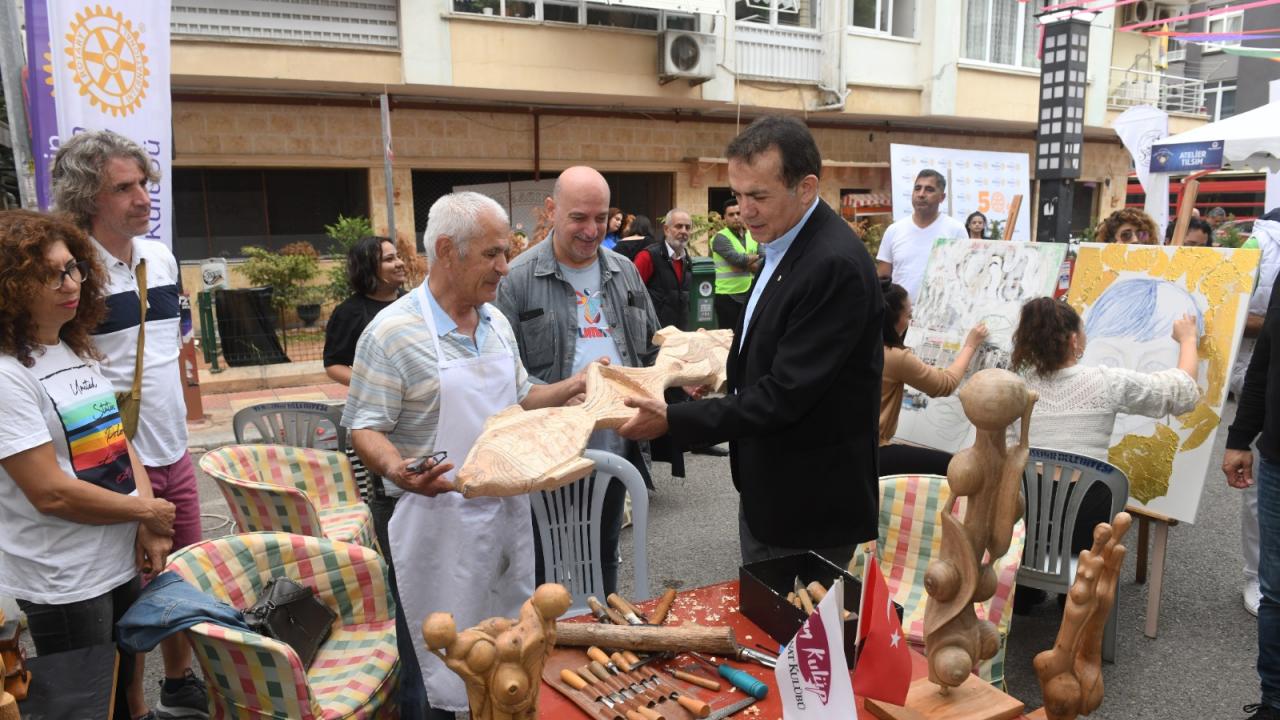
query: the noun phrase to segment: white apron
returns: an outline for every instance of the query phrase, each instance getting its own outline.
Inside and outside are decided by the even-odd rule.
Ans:
[[[493,616],[516,617],[522,604],[534,591],[533,527],[528,496],[465,499],[459,492],[449,492],[433,498],[408,492],[399,499],[388,528],[401,603],[421,668],[431,708],[466,712],[468,704],[463,680],[425,649],[421,631],[422,623],[431,612],[451,612],[459,632]],[[460,467],[488,417],[517,402],[513,353],[503,340],[505,352],[444,361],[425,282],[420,287],[422,312],[436,348],[440,386],[439,423],[435,451],[447,450],[447,461]],[[453,481],[456,468],[445,475]]]

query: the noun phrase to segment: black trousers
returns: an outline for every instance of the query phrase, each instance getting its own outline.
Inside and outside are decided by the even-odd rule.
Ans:
[[[741,302],[732,295],[716,294],[714,300],[714,307],[716,315],[718,329],[735,329],[745,307],[745,302]]]
[[[907,474],[924,474],[945,475],[952,455],[943,451],[902,444],[893,443],[879,447],[880,476]]]

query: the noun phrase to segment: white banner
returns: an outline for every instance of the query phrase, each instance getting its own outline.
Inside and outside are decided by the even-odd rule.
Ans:
[[[934,169],[947,178],[946,199],[939,210],[963,223],[971,212],[980,211],[986,216],[989,224],[994,221],[1007,222],[1009,206],[1014,196],[1020,194],[1023,198],[1012,240],[1027,241],[1031,239],[1030,206],[1030,160],[1028,154],[983,151],[894,144],[890,145],[894,220],[899,220],[912,214],[911,197],[915,178],[922,169]]]
[[[1168,136],[1168,114],[1152,106],[1136,106],[1128,109],[1115,120],[1114,129],[1133,159],[1136,173],[1145,194],[1144,211],[1153,218],[1159,229],[1159,243],[1163,245],[1165,229],[1169,220],[1169,175],[1162,173],[1151,174],[1149,169],[1152,144]]]
[[[170,86],[170,3],[141,0],[117,0],[109,4],[84,0],[48,0],[49,29],[59,136],[65,138],[87,130],[111,130],[133,140],[143,148],[161,177],[160,183],[149,186],[152,206],[150,228],[145,237],[173,247],[172,192],[172,134]]]
[[[784,720],[803,718],[811,720],[845,720],[856,716],[855,699],[844,649],[844,627],[841,615],[844,593],[842,582],[838,579],[778,658],[775,670]]]

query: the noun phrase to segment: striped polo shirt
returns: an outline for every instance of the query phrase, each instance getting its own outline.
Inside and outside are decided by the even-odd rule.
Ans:
[[[434,452],[439,420],[440,388],[436,348],[425,320],[420,300],[423,295],[415,289],[400,298],[379,313],[367,326],[358,341],[342,424],[351,429],[367,429],[381,431],[404,458],[415,458]],[[480,321],[473,339],[459,332],[456,324],[428,292],[429,302],[445,361],[510,352],[518,400],[523,400],[532,386],[519,355],[514,334],[507,318],[490,303],[478,307]],[[404,490],[384,479],[384,488],[389,496],[400,496]],[[457,468],[465,458],[448,458]]]
[[[129,391],[133,383],[140,316],[138,285],[135,271],[140,258],[147,261],[147,307],[141,403],[137,433],[131,442],[144,466],[161,467],[177,462],[187,451],[186,409],[179,364],[181,342],[180,321],[180,277],[178,264],[172,252],[162,243],[141,238],[133,238],[132,265],[119,260],[91,237],[108,277],[105,286],[107,317],[93,332],[94,343],[104,356],[100,369],[117,393]]]

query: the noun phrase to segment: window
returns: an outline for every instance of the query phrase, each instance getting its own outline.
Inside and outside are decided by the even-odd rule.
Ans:
[[[1204,93],[1205,108],[1213,122],[1235,115],[1236,85],[1234,80],[1206,83]]]
[[[764,24],[774,26],[812,28],[817,27],[817,0],[738,0],[735,4],[735,16],[738,21]]]
[[[1018,0],[967,0],[965,11],[965,29],[962,54],[964,58],[995,64],[1038,69],[1040,61],[1036,58],[1040,34],[1034,16],[1044,4],[1044,0],[1025,2]]]
[[[473,14],[511,18],[655,31],[663,29],[697,30],[697,18],[694,14],[680,13],[579,0],[453,0],[453,12],[461,14]]]
[[[310,241],[321,254],[332,251],[323,227],[335,221],[339,215],[368,215],[368,170],[174,168],[173,173],[173,193],[176,234],[174,248],[178,260],[197,260],[217,256],[240,257],[243,245],[257,245],[277,250],[292,241]]]
[[[850,24],[855,27],[901,37],[914,37],[915,0],[852,0]]]
[[[1243,29],[1243,13],[1230,13],[1211,17],[1206,19],[1206,33],[1240,33]],[[1240,40],[1227,40],[1215,43],[1204,43],[1202,47],[1202,53],[1218,52],[1225,46],[1240,46]]]

